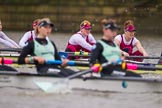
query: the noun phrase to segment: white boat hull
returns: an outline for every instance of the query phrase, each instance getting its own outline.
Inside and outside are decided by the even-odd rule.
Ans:
[[[121,92],[134,93],[138,92],[142,93],[147,92],[162,92],[162,79],[148,79],[138,78],[130,77],[132,78],[127,77],[123,78],[124,77],[119,78],[115,77],[111,77],[107,78],[101,79],[92,78],[88,79],[85,81],[84,81],[80,78],[73,79],[69,81],[69,86],[74,89],[78,89],[93,90],[104,92]],[[42,76],[38,76],[34,74],[29,74],[21,75],[23,74],[17,75],[11,75],[2,74],[4,75],[0,75],[0,87],[11,87],[25,89],[33,89],[40,90],[40,88],[35,84],[38,82],[47,82],[54,83],[65,79],[61,78]],[[123,82],[123,81],[127,86],[128,87],[122,86]],[[55,87],[55,85],[52,86]]]

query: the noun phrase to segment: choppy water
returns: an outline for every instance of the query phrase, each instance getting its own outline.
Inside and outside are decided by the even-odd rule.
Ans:
[[[140,108],[138,107],[147,108],[161,108],[162,106],[162,93],[122,93],[102,92],[75,90],[68,94],[46,94],[40,91],[32,90],[25,90],[13,88],[0,88],[0,106],[3,108],[55,108],[105,108]],[[161,44],[162,38],[160,38],[156,36],[140,36],[139,38],[147,52],[152,56],[159,56],[161,52],[162,48],[161,49],[162,43]],[[56,44],[59,50],[63,51],[69,38],[71,34],[52,34],[50,37]],[[17,42],[23,34],[24,33],[16,33],[8,32],[8,35]],[[100,39],[102,35],[96,35],[96,39]],[[156,60],[151,60],[147,62],[152,62],[156,63],[158,61]],[[110,85],[105,85],[108,86],[112,86]]]
[[[2,108],[11,108],[9,107],[16,108],[93,108],[142,108],[161,108],[162,104],[162,98],[161,94],[156,93],[148,94],[137,94],[117,93],[104,93],[100,92],[82,91],[76,90],[69,94],[47,94],[37,91],[22,90],[18,89],[10,88],[1,88],[0,91],[1,100],[0,98],[0,104]]]

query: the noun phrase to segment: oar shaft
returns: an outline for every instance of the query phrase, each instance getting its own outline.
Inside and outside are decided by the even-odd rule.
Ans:
[[[132,59],[135,58],[148,59],[162,59],[162,57],[155,57],[151,56],[153,57],[149,56],[144,57],[146,56],[128,56],[125,58],[127,58],[131,59],[132,57]]]
[[[90,55],[78,55],[72,54],[68,54],[68,56],[73,57],[77,56],[80,57],[90,57]]]
[[[67,80],[72,79],[85,74],[88,73],[92,72],[94,70],[91,69],[90,69],[80,72],[77,73],[69,76],[65,79],[69,79]]]
[[[0,56],[5,57],[19,57],[20,54],[0,54]]]
[[[15,54],[2,53],[1,55],[0,53],[0,57],[15,57],[15,58],[20,56],[21,55],[17,53]],[[30,56],[29,54],[28,56]]]
[[[135,64],[127,63],[125,69],[132,70],[162,70],[162,68],[158,67],[155,66],[157,65],[143,65]],[[122,69],[123,69],[123,68],[122,67]]]
[[[69,61],[68,60],[67,65],[72,66],[88,66],[90,64],[88,62],[84,62],[74,61]],[[62,61],[58,60],[48,60],[47,59],[46,64],[55,64],[59,65],[62,64]]]
[[[90,64],[87,62],[82,62],[74,61],[70,61],[66,63],[68,64],[66,65],[73,66],[87,66]],[[0,60],[0,64],[17,64],[18,63],[17,60],[15,60],[8,58],[1,58]],[[61,65],[62,63],[62,61],[60,60],[48,60],[44,63],[46,64],[50,64]],[[30,64],[34,64],[32,63],[27,63]]]
[[[20,48],[1,48],[0,51],[13,52],[21,52],[23,50]]]
[[[122,69],[135,70],[162,70],[162,68],[158,67],[155,66],[157,65],[150,65],[152,64],[148,65],[143,65],[128,63],[124,63],[120,64],[114,64],[116,65],[120,65]],[[87,62],[81,62],[83,63],[74,61],[70,61],[66,64],[70,66],[89,66],[89,63]],[[4,58],[1,58],[0,60],[0,64],[13,64],[17,63],[16,64],[18,63],[17,60],[8,59]],[[62,61],[60,60],[48,60],[44,63],[47,64],[53,64],[58,65],[62,64]],[[102,64],[101,68],[102,67],[110,66],[110,65],[109,61],[108,63],[106,63]],[[95,67],[95,66],[91,68],[91,70],[96,71],[97,68],[98,70],[98,67]],[[34,63],[29,63],[32,64]],[[88,69],[87,71],[89,71]]]
[[[91,53],[87,52],[83,52],[81,51],[79,52],[58,52],[61,54],[67,54],[69,56],[90,56]]]

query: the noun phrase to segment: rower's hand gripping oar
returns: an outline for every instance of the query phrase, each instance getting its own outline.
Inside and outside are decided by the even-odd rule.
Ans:
[[[100,65],[96,66],[96,65],[91,67],[90,69],[84,71],[78,72],[65,78],[65,79],[57,81],[58,82],[45,82],[39,81],[41,82],[37,81],[35,83],[36,85],[45,92],[48,93],[61,93],[65,91],[63,90],[66,90],[70,87],[68,86],[69,80],[70,80],[74,78],[78,77],[87,73],[90,73],[94,71],[96,72],[103,69],[104,68],[110,65],[115,64],[121,62],[121,60],[117,60],[116,62],[111,62],[103,63],[103,64],[99,66]]]

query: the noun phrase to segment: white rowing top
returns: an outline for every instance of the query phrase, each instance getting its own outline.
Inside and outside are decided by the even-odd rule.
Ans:
[[[20,40],[19,43],[20,47],[23,47],[27,45],[29,43],[27,42],[31,37],[32,36],[34,40],[36,37],[35,32],[34,34],[34,30],[33,30],[31,31],[26,32]]]
[[[13,48],[20,48],[18,44],[8,37],[4,32],[0,31],[0,43],[1,43],[8,47]]]
[[[80,30],[79,32],[71,36],[70,40],[69,38],[69,43],[73,45],[80,45],[81,47],[86,49],[90,51],[92,50],[92,44],[91,46],[88,42],[87,44],[86,38],[87,37],[80,34],[82,34]],[[96,43],[96,41],[92,34],[90,33],[88,36],[88,41],[91,43]]]

